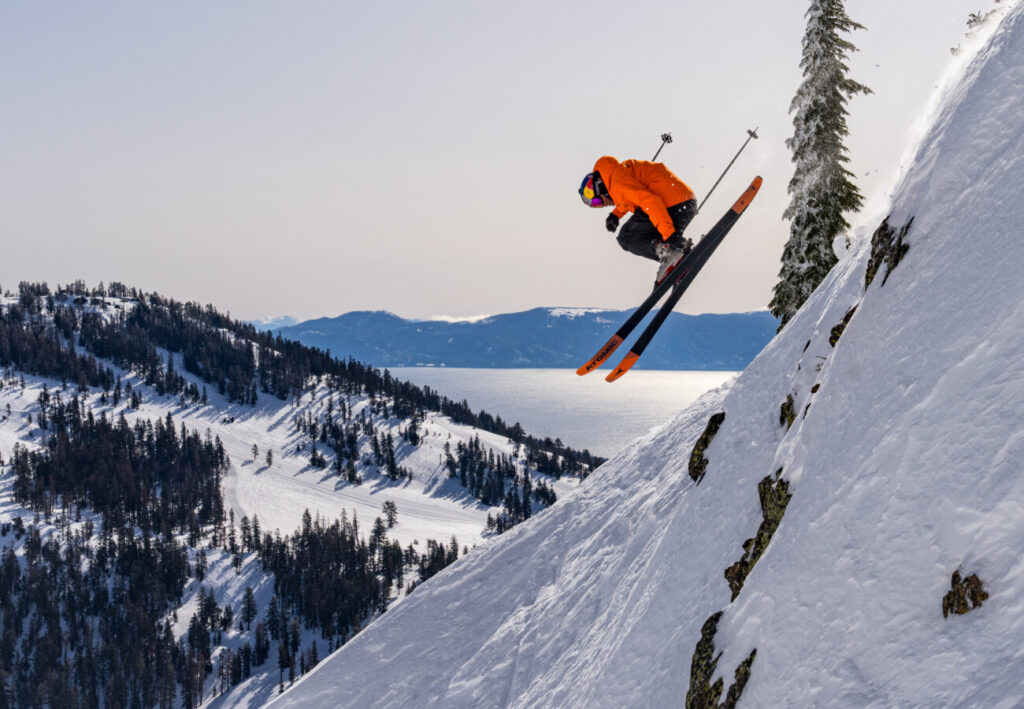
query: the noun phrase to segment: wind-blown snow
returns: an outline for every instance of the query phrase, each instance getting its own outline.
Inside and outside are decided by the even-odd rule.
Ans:
[[[913,216],[907,255],[882,286],[885,267],[865,293],[863,283],[870,244],[862,237],[785,329],[729,388],[711,392],[656,433],[631,445],[557,505],[436,576],[282,695],[275,706],[446,707],[678,707],[685,701],[692,657],[705,619],[724,609],[716,637],[717,675],[731,685],[735,668],[756,647],[757,655],[741,702],[748,706],[1019,706],[1024,700],[1024,489],[1024,374],[1024,255],[1024,10],[1017,4],[949,93],[892,199],[890,225],[899,228]],[[778,530],[735,601],[723,576],[762,521],[756,483],[781,468],[793,495]],[[991,598],[967,615],[943,618],[941,603],[954,570],[979,576]],[[690,451],[712,413],[728,415],[705,454],[711,463],[699,487],[686,475]],[[830,331],[854,304],[859,307],[834,349],[828,342]],[[780,406],[791,394],[797,416],[791,429],[779,424]]]

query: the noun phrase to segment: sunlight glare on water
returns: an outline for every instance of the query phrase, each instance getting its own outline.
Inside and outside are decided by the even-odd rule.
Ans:
[[[539,437],[559,438],[570,447],[589,450],[595,454],[608,458],[636,438],[661,425],[704,393],[724,383],[737,373],[729,372],[635,370],[614,383],[605,382],[601,371],[581,378],[573,370],[539,369],[400,368],[389,369],[393,376],[433,390],[456,401],[466,400],[474,411],[484,410],[512,424],[518,421],[529,434]]]

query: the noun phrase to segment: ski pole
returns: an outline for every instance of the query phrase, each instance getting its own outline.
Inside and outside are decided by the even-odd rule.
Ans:
[[[672,138],[671,133],[665,133],[661,135],[662,143],[656,152],[653,158],[652,157],[652,162],[656,160],[662,149],[666,143],[672,143]]]
[[[747,129],[748,137],[739,150],[727,166],[721,175],[698,206],[696,212],[698,214],[704,204],[721,181],[725,175],[750,141],[752,139],[756,139],[760,136],[757,135],[757,128],[751,130]]]

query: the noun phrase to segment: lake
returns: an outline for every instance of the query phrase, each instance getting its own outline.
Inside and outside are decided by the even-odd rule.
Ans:
[[[570,369],[519,369],[411,368],[388,368],[393,376],[433,390],[456,401],[466,400],[474,411],[482,409],[512,424],[518,421],[529,434],[540,437],[560,438],[566,445],[608,458],[633,440],[660,425],[708,391],[719,386],[737,373],[729,372],[633,370],[615,383],[607,383],[601,371],[582,378]]]

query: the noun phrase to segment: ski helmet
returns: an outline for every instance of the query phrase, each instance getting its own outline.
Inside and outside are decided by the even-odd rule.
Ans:
[[[582,201],[588,206],[595,208],[599,208],[614,205],[598,173],[592,172],[586,175],[581,184],[579,191]]]

